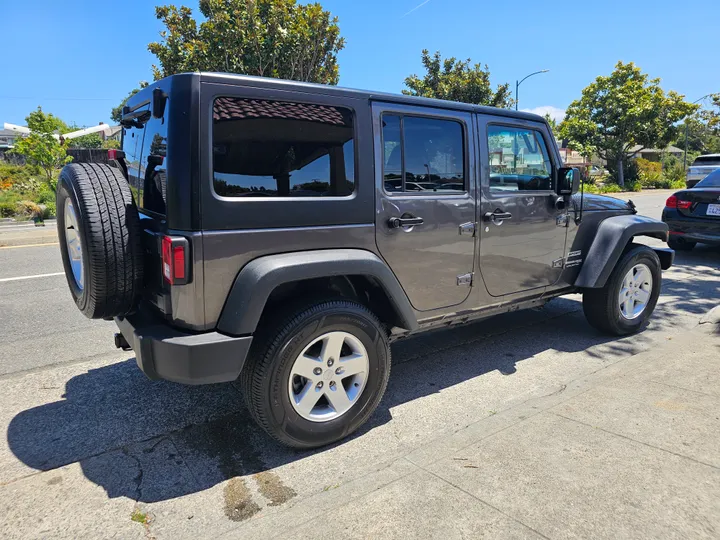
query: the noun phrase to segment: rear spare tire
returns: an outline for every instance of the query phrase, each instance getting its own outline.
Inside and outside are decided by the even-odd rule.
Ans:
[[[139,216],[127,181],[120,170],[103,164],[69,164],[62,169],[57,187],[57,227],[64,269],[71,294],[81,312],[90,319],[108,318],[128,314],[137,305],[143,278],[141,235]]]

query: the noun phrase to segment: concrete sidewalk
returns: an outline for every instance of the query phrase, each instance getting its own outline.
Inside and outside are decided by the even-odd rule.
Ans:
[[[381,454],[385,461],[374,460],[371,432],[320,452],[277,451],[273,462],[261,457],[259,448],[272,444],[250,424],[232,384],[200,389],[144,381],[123,355],[4,377],[0,406],[0,423],[8,436],[0,449],[0,534],[3,538],[76,537],[166,538],[229,537],[256,538],[513,538],[517,537],[688,538],[720,536],[720,385],[717,374],[720,357],[720,328],[716,317],[707,316],[704,323],[633,356],[621,356],[567,382],[545,395],[519,393],[511,406],[464,423],[448,423],[446,430],[423,444],[413,444],[405,432],[395,451]],[[141,407],[133,408],[132,388],[152,384],[154,393]],[[147,437],[147,425],[163,425],[162,434]],[[450,388],[442,394],[425,398],[448,404]],[[91,443],[105,449],[89,456],[82,445]],[[396,407],[392,412],[399,422],[410,409]],[[213,411],[211,418],[200,417],[198,410]],[[422,416],[412,420],[422,431]]]

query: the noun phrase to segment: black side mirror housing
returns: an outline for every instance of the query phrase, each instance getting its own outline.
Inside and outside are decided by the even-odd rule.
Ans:
[[[581,175],[578,168],[567,168],[565,167],[558,170],[558,180],[557,193],[560,195],[573,195],[579,191]]]
[[[157,119],[163,118],[165,110],[167,100],[168,96],[163,90],[159,88],[155,88],[152,93],[152,116]]]

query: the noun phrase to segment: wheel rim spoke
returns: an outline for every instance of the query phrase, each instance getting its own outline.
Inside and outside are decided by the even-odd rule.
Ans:
[[[322,367],[322,361],[318,358],[304,354],[297,359],[292,369],[292,374],[303,377],[310,380],[314,380],[318,377],[314,372],[315,369]]]
[[[322,395],[321,391],[317,390],[315,383],[311,381],[307,381],[302,391],[297,396],[297,398],[294,404],[297,410],[306,414],[310,414],[310,413],[316,405]]]
[[[638,290],[636,295],[636,299],[639,303],[646,304],[649,302],[650,297],[650,293],[647,291],[640,289],[642,290]]]
[[[332,420],[346,413],[355,405],[365,389],[369,371],[369,356],[362,342],[351,333],[340,331],[331,331],[316,338],[308,344],[295,360],[290,370],[288,389],[291,405],[298,414],[305,419],[315,422],[323,422]]]
[[[653,286],[653,277],[649,267],[644,264],[636,264],[627,273],[624,277],[618,297],[620,309],[622,317],[628,320],[632,320],[638,318],[646,309],[652,296]]]
[[[368,365],[368,358],[363,354],[354,354],[347,356],[340,359],[339,366],[341,369],[340,375],[344,378],[354,375],[364,373]]]
[[[341,384],[336,384],[327,390],[325,394],[330,404],[337,414],[341,414],[347,411],[351,407],[352,403],[343,385]]]
[[[323,363],[327,364],[328,361],[338,361],[340,358],[341,352],[345,339],[345,335],[340,332],[332,332],[324,339],[322,351],[320,356]]]

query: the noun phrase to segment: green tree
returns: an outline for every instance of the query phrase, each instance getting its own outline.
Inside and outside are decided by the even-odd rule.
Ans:
[[[337,85],[339,77],[337,53],[344,48],[345,40],[341,37],[337,17],[333,17],[318,3],[300,5],[294,0],[199,0],[199,10],[204,20],[199,25],[194,18],[192,10],[186,7],[162,6],[156,8],[156,16],[167,28],[161,32],[161,41],[150,43],[147,48],[159,59],[159,65],[152,65],[155,80],[175,73],[193,71],[219,71]]]
[[[122,110],[125,105],[130,98],[136,94],[142,89],[148,86],[149,83],[145,81],[139,81],[139,87],[132,90],[121,102],[118,106],[112,108],[110,117],[115,124],[119,124],[121,120],[122,116]]]
[[[463,61],[458,60],[454,57],[443,60],[439,51],[431,56],[426,48],[422,53],[422,63],[426,73],[421,79],[418,75],[412,75],[406,78],[404,83],[407,88],[401,92],[407,95],[435,98],[496,107],[508,108],[512,106],[514,102],[511,97],[509,84],[498,85],[497,89],[493,91],[490,81],[490,73],[487,65],[476,64],[472,65],[470,59]]]
[[[102,147],[103,141],[98,133],[92,133],[78,137],[68,140],[68,146],[71,148],[93,148],[97,149]],[[75,128],[78,129],[83,129],[81,128]]]
[[[69,131],[67,125],[59,118],[44,111],[39,107],[26,117],[27,127],[31,130],[30,134],[17,140],[12,152],[24,156],[29,164],[38,166],[44,172],[48,185],[55,191],[54,172],[73,159],[66,154],[67,142],[56,139],[53,135]]]
[[[560,140],[557,121],[548,113],[547,112],[544,116],[544,117],[551,129],[552,133],[556,140]]]
[[[684,101],[682,96],[673,91],[665,93],[660,86],[660,79],[651,79],[632,63],[619,62],[610,76],[601,76],[582,91],[582,98],[571,103],[566,112],[566,116],[560,127],[561,136],[570,140],[572,147],[586,155],[596,154],[607,161],[608,167],[616,176],[618,184],[624,186],[628,159],[635,155],[629,150],[634,146],[665,148],[677,135],[679,129],[677,123],[696,110],[697,106]]]

